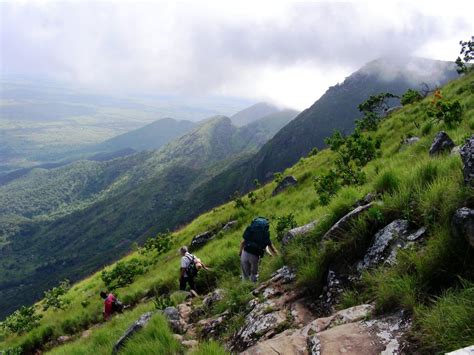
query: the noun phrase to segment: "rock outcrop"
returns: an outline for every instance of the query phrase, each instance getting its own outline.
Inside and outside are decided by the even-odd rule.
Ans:
[[[274,190],[272,193],[272,196],[274,196],[280,193],[288,188],[297,184],[297,179],[293,176],[289,175],[291,176],[286,176],[278,185]]]
[[[474,209],[466,208],[468,207],[464,207],[457,210],[453,218],[452,222],[453,228],[456,234],[460,237],[465,237],[470,244],[474,249]]]
[[[461,158],[463,162],[463,168],[464,178],[465,184],[469,186],[474,187],[474,135],[467,139],[465,144],[461,147],[460,152]]]
[[[285,235],[282,240],[282,246],[286,246],[288,244],[295,238],[299,236],[305,235],[312,231],[314,229],[318,222],[319,221],[315,220],[305,225],[289,230]]]
[[[193,237],[193,238],[190,245],[190,249],[193,250],[200,248],[206,244],[211,240],[215,238],[216,234],[214,232],[210,231],[206,231]]]
[[[327,231],[323,237],[323,240],[334,239],[340,236],[343,232],[347,231],[351,221],[352,221],[356,218],[361,214],[373,206],[373,202],[360,206],[356,208],[344,216],[338,221]]]
[[[409,228],[409,221],[405,220],[395,220],[378,232],[376,233],[374,242],[365,255],[363,260],[359,263],[357,267],[359,271],[375,266],[383,262],[393,265],[396,261],[396,257],[398,249],[403,248],[422,237],[426,233],[426,228],[423,227],[415,231],[411,232]]]
[[[135,322],[135,323],[130,326],[122,336],[115,344],[113,348],[112,354],[117,354],[119,351],[125,344],[129,339],[131,337],[137,332],[147,325],[153,314],[152,312],[148,312],[144,314]]]
[[[406,145],[412,145],[420,141],[420,138],[416,136],[412,136],[414,137],[408,137],[404,139],[403,144]]]
[[[459,349],[445,354],[448,355],[470,355],[474,354],[474,345],[469,346],[461,349]]]
[[[432,156],[440,154],[446,152],[450,152],[452,148],[454,148],[455,144],[454,143],[447,133],[443,131],[440,131],[435,137],[429,150],[429,155]]]
[[[167,319],[171,329],[172,329],[174,333],[180,334],[184,333],[185,329],[185,323],[181,321],[181,317],[179,312],[177,308],[173,307],[168,307],[163,310],[163,314]]]

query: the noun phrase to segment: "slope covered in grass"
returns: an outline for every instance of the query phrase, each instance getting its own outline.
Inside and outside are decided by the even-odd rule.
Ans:
[[[472,344],[474,340],[472,329],[472,283],[474,279],[474,252],[463,238],[456,238],[451,229],[451,219],[456,209],[465,206],[474,208],[474,191],[464,185],[459,154],[430,157],[427,152],[437,131],[445,130],[458,146],[474,132],[474,73],[443,86],[441,92],[445,100],[459,100],[463,108],[462,123],[451,128],[442,123],[429,122],[426,113],[433,97],[428,97],[420,103],[409,105],[385,119],[376,132],[365,134],[381,140],[381,147],[377,157],[365,166],[366,182],[361,185],[343,186],[330,200],[328,205],[322,205],[314,187],[314,177],[323,175],[333,167],[338,154],[328,149],[302,160],[284,172],[298,178],[298,185],[272,198],[271,193],[277,183],[272,182],[255,191],[256,202],[252,203],[247,196],[242,199],[245,207],[239,207],[232,201],[198,217],[188,225],[172,234],[172,249],[164,254],[132,252],[123,262],[138,259],[144,267],[144,273],[135,277],[132,283],[116,290],[121,299],[134,307],[105,324],[101,323],[101,301],[97,293],[105,287],[99,272],[73,286],[65,297],[71,302],[65,310],[38,311],[43,316],[38,327],[22,335],[6,334],[0,335],[0,349],[21,347],[25,351],[41,348],[55,354],[109,353],[113,343],[128,326],[144,312],[154,307],[153,299],[174,293],[178,288],[179,257],[176,251],[179,246],[190,243],[193,236],[211,229],[217,229],[229,220],[238,220],[237,227],[222,233],[196,253],[212,270],[199,273],[196,287],[203,294],[218,287],[226,289],[226,296],[209,312],[214,314],[227,310],[232,313],[220,338],[221,345],[202,342],[196,354],[224,353],[222,345],[243,323],[245,304],[250,300],[252,285],[240,281],[238,249],[243,230],[253,217],[261,215],[270,217],[273,240],[277,240],[275,230],[278,218],[292,214],[299,226],[314,220],[320,221],[314,231],[290,244],[281,257],[262,259],[260,280],[268,278],[272,272],[285,263],[296,268],[298,286],[306,290],[308,295],[317,299],[323,287],[328,268],[334,265],[343,267],[360,258],[378,230],[397,218],[407,219],[414,227],[427,226],[426,243],[398,253],[398,264],[392,267],[381,266],[365,273],[360,281],[345,288],[340,308],[365,302],[375,302],[377,311],[381,313],[396,309],[404,309],[413,315],[414,323],[410,340],[411,347],[423,353],[444,352]],[[149,326],[133,340],[133,353],[147,353],[151,347],[165,353],[178,353],[186,351],[171,337],[171,332],[160,316],[156,315]],[[369,192],[377,193],[377,204],[367,213],[362,215],[335,239],[323,240],[323,236],[337,220],[352,209],[354,204]],[[65,334],[73,335],[77,339],[63,346],[56,346],[52,341]],[[421,140],[412,145],[403,145],[402,140],[409,135],[419,136]],[[82,331],[89,328],[90,336],[81,338]]]

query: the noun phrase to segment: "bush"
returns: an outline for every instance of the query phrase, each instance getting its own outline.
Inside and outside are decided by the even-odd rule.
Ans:
[[[101,271],[101,278],[104,282],[108,289],[112,290],[117,288],[124,287],[130,284],[134,281],[135,277],[142,274],[146,271],[144,267],[142,262],[135,258],[127,262],[123,261],[118,262],[113,269],[109,271],[105,270]]]
[[[149,253],[155,251],[159,255],[160,255],[168,251],[172,248],[171,233],[168,231],[164,233],[159,233],[154,237],[148,238],[143,247],[140,251],[141,254]]]
[[[279,217],[276,218],[277,222],[276,229],[277,237],[276,235],[277,240],[281,242],[284,236],[287,231],[296,227],[297,227],[297,224],[295,219],[293,213],[289,213],[288,215]]]
[[[342,187],[338,181],[338,175],[334,170],[330,170],[329,172],[324,175],[315,177],[314,180],[314,186],[319,196],[319,200],[322,206],[328,205],[331,199],[338,191]]]
[[[59,285],[55,287],[50,290],[44,292],[43,309],[45,311],[50,308],[57,309],[65,309],[70,302],[62,297],[67,293],[70,288],[70,283],[68,279],[61,281]]]
[[[435,94],[434,98],[426,113],[428,117],[434,120],[439,122],[443,121],[447,126],[448,128],[452,128],[459,124],[462,120],[462,116],[463,110],[461,105],[458,100],[451,102],[447,101],[443,99],[440,91],[438,90]]]
[[[423,97],[417,90],[409,89],[401,96],[400,102],[403,106],[417,102],[421,100],[422,100]]]
[[[318,148],[314,147],[314,149],[313,147],[309,153],[308,152],[308,157],[314,156],[318,154],[319,152]]]
[[[2,322],[0,324],[3,329],[8,332],[20,334],[31,330],[39,325],[39,322],[42,317],[41,315],[36,314],[36,310],[34,306],[26,307],[28,306],[23,306],[19,309],[9,316]]]

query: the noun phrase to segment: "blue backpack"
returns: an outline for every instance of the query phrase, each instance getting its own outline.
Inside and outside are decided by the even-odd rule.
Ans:
[[[250,253],[261,257],[264,255],[266,247],[271,244],[270,238],[269,227],[269,223],[267,219],[263,217],[256,217],[246,229],[243,236],[244,242],[244,250]]]

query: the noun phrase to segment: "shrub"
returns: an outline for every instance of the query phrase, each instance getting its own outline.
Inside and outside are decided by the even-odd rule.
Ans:
[[[154,238],[152,237],[148,238],[143,247],[140,251],[141,254],[148,253],[155,251],[159,255],[160,255],[168,251],[172,248],[171,233],[168,231],[164,233],[158,233]]]
[[[19,309],[9,316],[2,322],[0,324],[3,329],[8,332],[20,334],[31,330],[39,325],[39,322],[42,317],[41,315],[36,314],[36,310],[34,306],[26,307],[28,306],[23,306]]]
[[[134,258],[127,262],[123,261],[118,262],[112,270],[103,270],[101,273],[101,278],[104,282],[108,289],[112,290],[117,288],[124,287],[132,283],[137,275],[142,275],[145,271],[143,264],[140,260]]]
[[[417,90],[409,89],[401,96],[400,102],[403,106],[417,102],[421,100],[422,100],[423,97]]]
[[[296,227],[297,225],[296,221],[294,217],[293,213],[289,213],[288,215],[279,217],[276,218],[277,222],[276,229],[277,237],[276,235],[277,240],[281,242],[286,232],[291,229]]]
[[[255,204],[256,203],[258,199],[256,193],[253,191],[252,191],[248,193],[247,196],[249,199],[251,204]]]
[[[459,124],[462,120],[462,116],[463,110],[461,105],[458,100],[451,102],[443,99],[440,91],[438,90],[435,94],[435,96],[427,110],[427,116],[432,119],[439,122],[443,121],[448,127],[448,128],[452,128]]]
[[[279,184],[283,179],[283,174],[280,172],[278,172],[274,174],[274,179],[277,184]]]
[[[313,147],[309,153],[308,152],[308,157],[314,156],[318,154],[319,152],[318,148],[314,147],[314,149]]]
[[[44,292],[43,309],[44,311],[50,308],[57,309],[63,309],[71,302],[62,297],[67,293],[70,288],[70,283],[68,279],[61,281],[59,285],[55,287],[50,290]]]
[[[234,203],[234,207],[238,209],[242,208],[242,209],[246,207],[245,203],[242,198],[239,191],[235,191],[233,195],[230,197],[233,199]]]
[[[314,186],[319,196],[319,200],[322,205],[327,205],[332,197],[336,194],[341,187],[340,183],[338,181],[338,175],[334,170],[330,170],[329,172],[324,175],[320,176],[316,176],[314,179]]]

